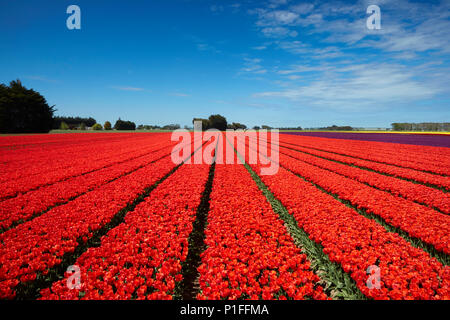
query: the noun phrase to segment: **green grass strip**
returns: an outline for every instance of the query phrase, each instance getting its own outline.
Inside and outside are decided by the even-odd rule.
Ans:
[[[394,194],[391,190],[387,189],[380,189],[380,187],[371,184],[367,182],[360,181],[354,178],[343,173],[341,173],[325,167],[323,165],[315,164],[307,160],[303,160],[298,158],[294,156],[280,151],[279,153],[291,158],[297,161],[302,162],[333,173],[343,177],[365,185],[372,188],[376,189],[380,191],[388,193],[395,197],[398,197],[406,200],[423,206],[428,209],[432,209],[442,214],[449,215],[449,213],[444,212],[438,208],[416,200],[412,200],[401,194]],[[329,161],[334,162],[340,163],[341,162],[335,161],[330,159]],[[444,189],[440,191],[447,193],[448,192]],[[352,167],[358,168],[357,166],[349,165]],[[371,172],[370,170],[362,169],[363,170]],[[325,161],[329,159],[323,158]],[[301,151],[297,151],[300,153]],[[323,157],[318,157],[321,158]]]
[[[301,179],[311,184],[321,191],[331,196],[348,207],[354,210],[363,216],[369,219],[376,221],[380,225],[388,232],[395,233],[411,244],[411,245],[424,251],[432,257],[437,259],[441,263],[447,267],[450,263],[450,256],[442,251],[438,251],[433,245],[429,244],[418,238],[412,237],[405,231],[388,223],[385,219],[375,214],[367,212],[365,209],[358,208],[358,207],[347,200],[341,199],[338,194],[333,193],[328,191],[319,185],[299,174],[291,170],[279,163],[280,167],[281,167],[295,175]],[[299,161],[303,161],[291,156],[287,155],[288,156]],[[331,170],[325,169],[331,172]]]
[[[51,287],[54,282],[62,280],[67,269],[70,265],[74,265],[78,258],[90,248],[95,247],[99,247],[101,244],[102,237],[106,235],[109,231],[123,223],[127,214],[135,209],[137,205],[144,201],[149,196],[151,192],[176,171],[190,158],[204,146],[202,145],[190,155],[181,163],[177,165],[156,182],[152,185],[148,187],[132,201],[116,213],[108,223],[93,233],[93,236],[84,242],[81,237],[77,239],[79,245],[76,247],[74,252],[67,252],[62,256],[60,264],[56,265],[49,269],[47,275],[37,272],[37,278],[33,281],[24,283],[20,282],[15,288],[16,295],[15,300],[33,300],[41,297],[40,292],[43,289]]]
[[[208,180],[206,182],[200,203],[197,209],[196,215],[196,219],[193,224],[193,228],[188,240],[188,254],[185,261],[182,264],[182,270],[183,280],[176,285],[174,292],[174,298],[178,300],[195,300],[199,291],[198,280],[200,275],[198,269],[201,264],[201,254],[206,249],[206,245],[204,242],[206,236],[205,231],[207,224],[208,215],[210,208],[210,196],[212,191],[215,169],[215,160],[209,170]]]
[[[364,209],[359,208],[347,200],[341,199],[338,194],[331,193],[319,185],[292,171],[285,167],[280,165],[281,167],[307,182],[310,183],[323,192],[331,196],[348,207],[356,211],[361,215],[369,219],[374,220],[380,225],[388,232],[395,233],[411,244],[411,245],[424,251],[432,257],[437,259],[441,263],[447,267],[450,263],[450,256],[443,252],[437,250],[433,245],[429,244],[418,238],[412,237],[405,231],[386,222],[386,220],[379,216],[375,214],[368,212]]]
[[[339,300],[367,300],[368,298],[358,289],[355,281],[351,278],[349,274],[345,272],[339,264],[330,261],[329,257],[323,252],[323,246],[313,241],[305,231],[299,227],[297,222],[280,201],[274,195],[247,163],[242,158],[235,148],[235,152],[242,161],[245,167],[270,204],[274,212],[278,214],[280,218],[284,223],[287,230],[296,245],[307,257],[311,264],[311,269],[319,276],[327,294],[334,299]]]

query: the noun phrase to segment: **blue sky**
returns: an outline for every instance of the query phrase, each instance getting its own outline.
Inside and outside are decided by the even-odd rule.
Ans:
[[[375,0],[349,1],[240,0],[232,1],[181,0],[175,1],[51,0],[31,1],[20,0],[10,1],[0,0],[0,82],[5,83],[18,78],[27,86],[39,91],[46,97],[50,105],[56,105],[58,115],[77,116],[91,116],[101,123],[107,120],[114,122],[119,117],[141,124],[169,124],[190,125],[193,117],[205,117],[219,112],[231,121],[244,123],[249,126],[259,125],[316,127],[335,124],[363,127],[389,127],[391,122],[450,121],[450,1],[379,1]],[[71,3],[81,7],[81,30],[68,30],[66,26],[67,8]],[[381,30],[369,30],[366,26],[367,6],[377,4],[381,10]]]

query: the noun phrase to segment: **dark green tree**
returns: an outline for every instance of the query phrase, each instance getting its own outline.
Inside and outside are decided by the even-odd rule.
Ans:
[[[212,128],[217,129],[221,131],[225,131],[227,128],[227,122],[226,118],[218,114],[214,115],[211,115],[208,120],[209,120],[209,128]]]
[[[178,124],[168,124],[170,125],[166,125],[161,128],[164,130],[173,130],[171,131],[175,130],[180,129],[180,125]]]
[[[96,125],[95,123],[92,127],[92,130],[98,131],[103,129],[101,124],[96,123]]]
[[[116,122],[114,126],[114,129],[119,130],[134,130],[136,129],[136,125],[134,122],[128,121],[124,121],[119,118]]]
[[[0,133],[47,133],[52,129],[53,121],[53,115],[55,111],[54,106],[49,106],[45,98],[39,93],[31,89],[26,89],[19,80],[10,82],[9,87],[0,83]]]
[[[228,125],[228,128],[236,130],[239,129],[243,129],[243,130],[247,129],[247,126],[243,124],[234,122],[230,125]]]
[[[112,128],[112,126],[110,122],[108,121],[107,120],[104,124],[104,130],[111,130]]]
[[[74,129],[78,127],[80,127],[81,123],[84,123],[87,127],[91,127],[96,123],[95,119],[91,117],[87,118],[78,117],[74,117],[56,116],[58,117],[54,117],[54,121],[53,126],[54,129],[60,128],[62,122],[64,122],[68,125],[70,129]]]
[[[63,130],[68,130],[70,129],[68,125],[64,122],[61,122],[60,129]]]

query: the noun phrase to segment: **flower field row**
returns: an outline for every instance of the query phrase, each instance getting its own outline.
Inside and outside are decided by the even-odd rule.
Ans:
[[[405,145],[376,142],[318,138],[283,135],[279,138],[281,142],[290,143],[299,146],[318,149],[324,151],[332,152],[363,159],[408,168],[450,176],[450,159],[447,148]],[[424,151],[429,149],[429,152]]]
[[[407,179],[417,183],[432,185],[450,190],[450,177],[446,177],[432,174],[426,172],[405,168],[359,159],[351,157],[313,149],[296,146],[293,146],[289,144],[280,143],[280,146],[289,148],[313,155],[325,158],[330,160],[342,162],[342,163],[352,165],[371,170],[381,173],[390,175],[395,177]]]
[[[215,174],[211,202],[205,241],[207,248],[201,256],[202,263],[199,268],[200,276],[199,280],[201,292],[197,298],[202,299],[240,299],[244,298],[257,299],[303,299],[307,297],[315,299],[327,299],[322,286],[318,284],[319,277],[309,269],[310,263],[295,245],[282,223],[252,179],[242,164],[224,165],[217,164],[215,170]]]
[[[171,299],[176,285],[182,280],[181,263],[185,260],[188,253],[188,239],[205,184],[208,177],[209,165],[182,165],[177,171],[154,189],[149,196],[132,211],[127,214],[123,223],[108,232],[103,238],[99,247],[89,249],[76,260],[75,264],[81,269],[81,289],[70,290],[66,285],[69,275],[52,285],[52,287],[41,291],[42,299]]]
[[[414,247],[398,235],[388,232],[373,220],[367,219],[330,196],[320,191],[311,184],[301,179],[281,167],[276,175],[261,176],[262,180],[295,218],[299,227],[306,231],[312,240],[322,245],[324,253],[328,255],[330,260],[341,265],[345,272],[349,273],[363,294],[373,299],[450,299],[450,268],[443,265],[423,251]],[[368,276],[366,270],[374,264],[380,268],[380,285],[379,289],[367,285]],[[255,172],[259,172],[259,165],[251,165]]]
[[[0,194],[0,299],[86,300],[97,299],[308,299],[450,299],[450,216],[449,179],[442,171],[450,154],[446,148],[406,146],[390,144],[282,135],[277,146],[266,139],[269,155],[277,158],[277,164],[266,163],[264,145],[245,143],[247,164],[212,163],[207,159],[212,151],[229,160],[237,154],[228,155],[230,139],[218,139],[221,147],[214,149],[217,139],[201,144],[183,140],[191,147],[171,141],[171,133],[102,133],[87,135],[43,135],[0,138],[0,169],[5,168],[8,179],[0,181],[0,186],[6,187]],[[196,147],[195,161],[175,162],[180,155],[184,160]],[[256,146],[259,150],[259,163],[248,162],[255,157]],[[234,147],[245,138],[244,134],[232,141]],[[269,167],[276,169],[266,176],[261,169]],[[81,281],[74,289],[74,274]],[[423,159],[428,151],[433,156]]]
[[[156,182],[172,170],[175,166],[169,156],[129,174],[121,177],[66,204],[55,208],[40,216],[0,235],[0,297],[11,297],[15,295],[14,288],[20,283],[25,283],[35,280],[38,272],[44,275],[52,267],[59,264],[64,254],[73,252],[77,246],[87,241],[93,234],[107,223],[120,211]]]
[[[409,200],[421,203],[430,207],[434,207],[442,211],[443,213],[450,214],[450,194],[425,186],[383,175],[342,164],[326,160],[282,147],[280,151],[284,154],[288,155],[303,162],[325,169],[369,185],[381,190],[388,191],[394,195],[399,195]]]
[[[375,161],[387,162],[388,163],[392,161],[400,161],[407,166],[413,164],[431,165],[432,167],[445,168],[445,163],[449,163],[450,157],[448,154],[448,148],[444,147],[435,147],[419,145],[414,145],[390,143],[366,141],[344,140],[335,141],[335,139],[318,139],[315,143],[321,146],[327,146],[331,142],[333,142],[331,148],[334,150],[342,150],[346,152],[350,151],[357,156],[357,153],[361,152],[372,157],[376,157],[377,160],[373,159]],[[313,147],[310,142],[315,140],[309,140],[308,144]],[[383,161],[383,157],[389,158]]]
[[[106,141],[124,141],[124,138],[131,139],[142,139],[146,134],[137,134],[132,137],[130,137],[129,133],[125,133],[118,132],[112,138],[109,133],[96,133],[95,136],[87,133],[48,134],[19,135],[3,136],[0,142],[0,148],[22,147],[21,149],[17,148],[11,150],[21,150],[25,148],[35,147],[44,148],[49,147],[52,151],[55,147],[59,147],[61,146],[66,147],[71,144],[75,145],[86,144],[90,144],[93,142],[98,142],[102,143]],[[157,133],[152,135],[155,136],[159,134]]]
[[[170,146],[133,159],[83,175],[82,175],[40,188],[36,190],[0,202],[0,229],[7,229],[19,221],[25,221],[37,214],[57,205],[62,204],[78,196],[90,191],[116,179],[121,176],[128,174],[164,156],[168,156],[171,150]]]
[[[113,156],[134,156],[145,153],[148,146],[156,146],[159,144],[167,144],[167,140],[158,139],[158,136],[144,138],[142,137],[123,140],[111,137],[107,141],[106,139],[92,138],[92,141],[87,141],[81,140],[75,135],[68,134],[69,138],[64,135],[59,135],[64,137],[60,146],[54,146],[53,144],[49,146],[31,145],[18,150],[7,150],[7,152],[0,152],[0,168],[3,174],[0,178],[0,182],[21,178],[53,171],[59,169],[81,166],[97,161],[107,161]]]
[[[394,196],[386,192],[378,190],[356,181],[294,159],[284,155],[280,155],[280,161],[281,165],[332,193],[338,195],[340,199],[346,200],[358,208],[364,209],[369,213],[382,217],[386,222],[407,232],[411,237],[418,238],[427,243],[433,245],[436,250],[444,252],[446,254],[450,254],[450,216],[438,213],[433,210],[399,197]]]
[[[286,134],[291,134],[305,136],[319,137],[335,139],[355,140],[364,141],[371,141],[402,144],[406,144],[418,146],[450,147],[450,141],[446,133],[430,132],[402,133],[376,132],[368,130],[370,131],[344,132],[335,131],[333,132],[286,132]],[[439,154],[445,154],[445,151]]]
[[[68,161],[69,167],[64,166],[60,168],[56,167],[50,167],[52,171],[48,171],[30,176],[26,176],[27,172],[25,172],[23,177],[16,179],[12,178],[0,184],[1,193],[0,200],[2,200],[16,196],[28,191],[60,181],[92,172],[119,163],[150,153],[155,150],[155,147],[151,147],[141,146],[142,151],[130,153],[126,152],[116,156],[110,157],[96,155],[92,157],[87,157],[74,163],[70,159],[74,157],[72,155],[59,157]],[[158,147],[160,148],[168,148],[175,144],[166,142],[165,144]]]

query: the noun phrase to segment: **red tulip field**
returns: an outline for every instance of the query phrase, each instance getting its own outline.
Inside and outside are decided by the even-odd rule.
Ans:
[[[199,139],[193,132],[187,142],[172,141],[171,133],[82,133],[6,136],[0,138],[0,298],[21,300],[174,299],[197,300],[243,299],[260,300],[367,300],[450,300],[450,148],[444,147],[285,134],[275,141],[269,136],[237,134],[236,140],[230,140],[222,133]],[[233,146],[233,164],[222,160],[227,146]],[[271,148],[276,147],[278,155],[259,149],[254,138]],[[188,150],[180,163],[173,162],[173,153]],[[278,170],[272,174],[260,173],[274,161]],[[212,161],[195,161],[196,155],[209,155]],[[246,153],[242,154],[236,144],[245,146]],[[252,161],[252,152],[257,154],[258,161]]]

